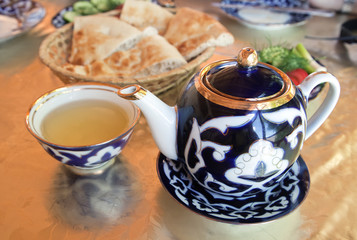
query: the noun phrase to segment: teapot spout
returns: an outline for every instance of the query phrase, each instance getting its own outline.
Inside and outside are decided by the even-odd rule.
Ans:
[[[134,104],[140,108],[146,118],[155,142],[162,154],[171,159],[175,160],[178,158],[177,153],[176,143],[177,135],[177,119],[176,108],[169,106],[149,91],[145,89],[138,85],[134,84],[122,88],[117,92],[119,96],[134,103]]]

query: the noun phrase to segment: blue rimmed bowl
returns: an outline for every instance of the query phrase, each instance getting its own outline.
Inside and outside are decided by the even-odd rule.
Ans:
[[[114,158],[119,154],[128,142],[135,126],[140,116],[140,110],[132,103],[117,96],[118,87],[107,84],[94,84],[82,83],[70,85],[56,89],[46,93],[36,100],[31,106],[26,116],[26,126],[29,131],[39,142],[44,149],[54,158],[79,173],[94,172],[98,170],[102,170],[104,166],[109,165],[114,162]],[[41,126],[48,113],[61,106],[80,100],[104,100],[116,104],[124,110],[129,119],[129,125],[123,130],[121,134],[107,141],[92,145],[82,146],[68,146],[59,144],[49,141],[44,137]]]

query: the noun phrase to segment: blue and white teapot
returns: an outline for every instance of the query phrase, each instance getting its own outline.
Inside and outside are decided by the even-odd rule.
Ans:
[[[137,85],[131,85],[123,88],[117,93],[122,97],[132,101],[141,109],[147,120],[156,143],[162,153],[168,158],[183,162],[191,176],[208,190],[222,194],[238,196],[254,194],[267,188],[281,179],[298,157],[304,141],[323,123],[332,111],[338,101],[340,90],[339,82],[335,77],[326,72],[317,72],[308,76],[299,87],[295,86],[285,73],[278,69],[267,64],[258,62],[257,52],[251,48],[244,48],[239,53],[237,59],[224,60],[211,63],[205,67],[189,81],[178,101],[177,105],[173,107],[168,106],[147,90]],[[307,121],[306,110],[309,93],[318,85],[325,82],[329,82],[329,91],[324,101],[311,118]]]

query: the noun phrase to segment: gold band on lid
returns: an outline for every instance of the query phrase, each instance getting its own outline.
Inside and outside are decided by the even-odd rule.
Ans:
[[[263,63],[259,63],[266,66],[280,75],[283,82],[283,87],[276,93],[272,95],[260,98],[242,98],[228,95],[219,91],[212,86],[207,79],[210,70],[218,66],[226,64],[236,60],[231,59],[229,60],[223,60],[214,62],[208,65],[201,70],[199,75],[195,79],[195,86],[198,92],[206,99],[214,103],[228,108],[240,110],[264,110],[273,109],[287,103],[295,96],[296,88],[286,74],[277,68],[268,64]],[[237,57],[238,66],[247,67],[252,67],[258,65],[258,55],[254,49],[250,48],[245,48],[240,51]]]

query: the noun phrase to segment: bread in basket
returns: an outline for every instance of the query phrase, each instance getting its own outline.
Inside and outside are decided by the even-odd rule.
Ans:
[[[86,76],[74,73],[63,68],[62,65],[66,63],[70,53],[72,36],[73,24],[68,24],[66,25],[50,35],[42,42],[39,53],[41,61],[47,66],[65,83],[73,83],[85,81],[86,82],[102,82],[111,83],[116,85],[123,86],[136,83],[157,94],[161,93],[185,80],[189,79],[198,69],[201,63],[202,63],[212,56],[215,49],[214,47],[209,48],[185,65],[181,67],[162,74],[146,77],[134,79],[124,78],[116,78],[100,76],[96,77],[92,76]]]
[[[81,74],[71,71],[62,66],[68,63],[68,60],[71,54],[71,49],[74,25],[72,23],[64,26],[48,36],[41,44],[39,53],[41,61],[50,68],[64,83],[89,82],[103,82],[123,86],[133,84],[139,84],[145,88],[157,94],[161,93],[173,87],[190,78],[195,74],[202,63],[212,56],[215,50],[215,46],[207,46],[206,42],[202,43],[202,45],[206,44],[204,50],[194,57],[189,59],[185,65],[160,74],[141,77],[132,77],[97,75],[97,76]],[[197,18],[201,21],[203,13],[197,12],[191,9],[184,9],[178,12],[175,17],[171,18],[179,17],[179,23],[184,22],[182,14],[190,15],[185,23],[187,23],[194,28],[191,31],[196,31],[202,27],[202,24],[190,24],[194,22],[192,17],[192,13],[197,14]],[[209,17],[207,23],[213,26],[212,22],[216,25],[218,22]],[[173,30],[171,36],[171,37],[175,37],[175,33],[183,31],[177,31]],[[118,12],[108,13],[108,15],[118,15]],[[182,26],[176,24],[176,29],[182,27]],[[187,32],[188,38],[192,35]],[[215,37],[217,36],[211,36],[210,40]],[[176,45],[177,49],[181,46]],[[204,37],[207,39],[207,33]],[[198,38],[194,40],[197,42]]]

